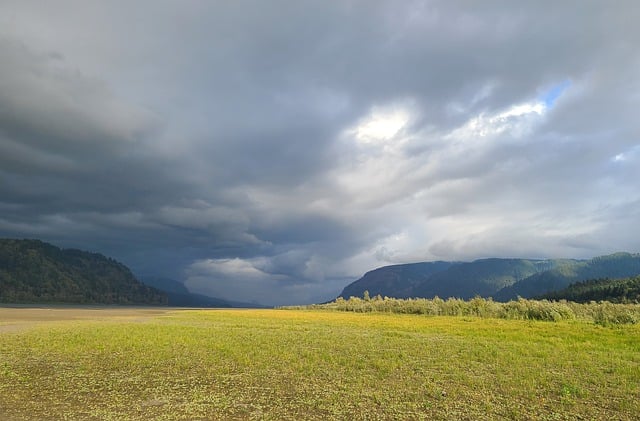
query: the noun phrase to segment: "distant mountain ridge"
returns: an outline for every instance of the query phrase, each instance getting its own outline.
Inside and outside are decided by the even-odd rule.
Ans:
[[[431,298],[438,296],[442,298],[454,297],[468,299],[478,296],[504,301],[521,297],[530,298],[567,287],[571,283],[597,278],[622,278],[640,275],[640,254],[616,253],[608,256],[602,256],[587,260],[567,259],[509,259],[497,258],[481,259],[470,262],[427,262],[387,266],[367,272],[363,277],[345,287],[339,297],[362,296],[366,290],[372,296],[379,295],[400,298],[418,297]]]
[[[182,282],[169,278],[154,276],[139,276],[139,278],[145,285],[149,285],[164,292],[168,297],[168,305],[175,307],[219,308],[267,308],[269,307],[254,303],[250,303],[227,300],[191,292]]]

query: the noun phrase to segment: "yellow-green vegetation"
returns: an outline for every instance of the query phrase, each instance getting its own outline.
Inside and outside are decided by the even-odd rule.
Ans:
[[[366,290],[363,298],[351,297],[346,300],[341,297],[332,302],[299,307],[289,307],[293,309],[302,309],[331,310],[353,312],[379,312],[436,316],[473,316],[493,318],[549,321],[572,320],[577,319],[594,322],[601,325],[622,324],[634,324],[640,322],[640,305],[629,303],[612,303],[605,301],[601,302],[577,303],[564,300],[558,301],[519,299],[504,303],[478,297],[468,300],[453,298],[445,300],[437,297],[433,299],[416,298],[400,299],[378,296],[371,298]]]
[[[202,310],[176,311],[130,318],[97,316],[91,319],[38,322],[0,326],[0,420],[45,419],[165,419],[169,420],[220,419],[540,419],[636,419],[640,411],[640,326],[631,324],[603,326],[577,319],[555,322],[485,318],[470,316],[461,317],[303,310]]]

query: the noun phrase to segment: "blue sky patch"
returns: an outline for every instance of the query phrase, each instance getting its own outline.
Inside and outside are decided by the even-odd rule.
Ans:
[[[549,90],[545,92],[540,96],[540,100],[544,103],[547,108],[551,108],[555,103],[560,96],[571,86],[572,82],[567,79],[561,83],[554,86]]]

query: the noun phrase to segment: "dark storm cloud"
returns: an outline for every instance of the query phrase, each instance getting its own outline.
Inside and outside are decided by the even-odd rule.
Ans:
[[[89,78],[72,69],[59,57],[33,52],[22,43],[4,39],[0,43],[0,54],[3,58],[0,92],[0,121],[2,129],[0,133],[0,191],[4,208],[0,222],[0,226],[7,235],[43,237],[71,245],[90,247],[93,240],[102,249],[123,257],[141,247],[151,249],[171,247],[174,242],[184,245],[194,241],[194,235],[208,233],[223,245],[237,241],[243,235],[247,222],[239,221],[237,213],[203,204],[191,199],[195,194],[187,178],[178,175],[184,171],[184,165],[154,149],[154,138],[158,133],[160,123],[151,111],[121,99],[103,82]],[[137,241],[127,241],[131,234]]]
[[[639,13],[633,2],[575,2],[551,3],[417,1],[315,2],[62,2],[39,4],[7,0],[0,7],[0,234],[16,237],[37,237],[114,256],[142,273],[175,276],[197,291],[232,299],[278,304],[326,300],[364,271],[383,264],[430,259],[457,259],[490,256],[587,257],[620,249],[635,251],[640,247],[628,227],[637,225],[640,128],[636,116],[640,98]]]
[[[0,53],[3,58],[3,65],[0,69],[0,102],[2,109],[0,116],[0,147],[2,151],[0,161],[4,178],[2,197],[10,201],[14,197],[21,200],[49,200],[55,208],[57,201],[67,201],[70,206],[91,206],[102,198],[114,199],[117,192],[102,192],[101,188],[109,189],[126,180],[134,186],[133,192],[121,190],[123,195],[133,196],[139,175],[135,156],[143,154],[141,141],[154,130],[154,116],[145,110],[121,101],[99,81],[92,80],[79,73],[64,69],[61,59],[34,53],[21,43],[0,39]],[[107,201],[99,203],[99,208],[108,207]],[[68,194],[76,190],[78,195]]]

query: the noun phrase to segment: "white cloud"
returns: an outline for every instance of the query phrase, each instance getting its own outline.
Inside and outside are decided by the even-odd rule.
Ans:
[[[636,145],[625,151],[617,154],[612,158],[612,162],[623,163],[635,160],[640,154],[640,145]]]
[[[194,262],[187,268],[185,284],[192,292],[200,293],[234,301],[251,302],[273,305],[287,305],[299,303],[311,303],[330,299],[339,293],[344,281],[329,280],[325,281],[318,275],[323,271],[323,267],[316,266],[317,259],[313,257],[307,261],[305,272],[310,278],[297,280],[285,275],[268,273],[260,267],[268,267],[272,265],[266,258],[246,259],[235,258],[231,259],[205,259]],[[319,277],[317,281],[308,280]]]
[[[543,115],[547,109],[545,104],[541,102],[530,102],[528,103],[514,105],[503,111],[489,115],[482,113],[469,119],[464,125],[452,131],[443,138],[447,139],[465,141],[477,141],[481,138],[493,138],[500,135],[507,135],[513,138],[517,138],[522,137],[530,133],[535,123],[540,121],[539,117]]]
[[[358,143],[365,144],[378,144],[392,141],[410,121],[410,112],[403,108],[391,106],[386,108],[374,108],[370,114],[362,120],[353,128],[348,130],[347,133],[353,136]]]
[[[238,258],[231,259],[204,259],[193,262],[186,270],[186,277],[185,284],[192,292],[208,294],[219,298],[249,302],[254,301],[272,303],[279,289],[278,282],[281,277],[268,274],[258,269],[252,261]]]

